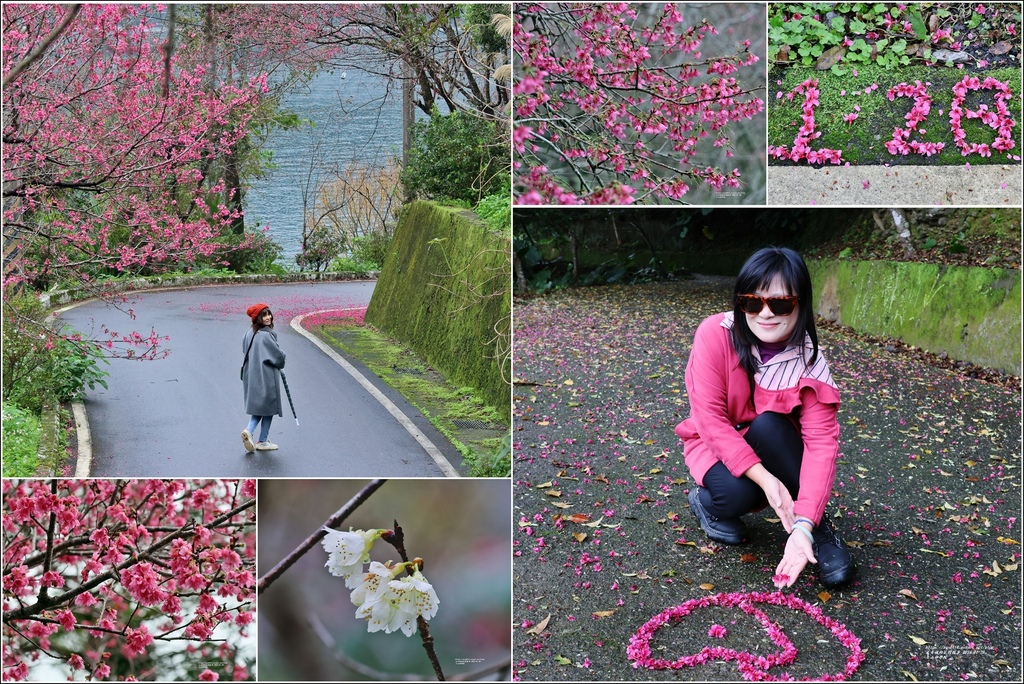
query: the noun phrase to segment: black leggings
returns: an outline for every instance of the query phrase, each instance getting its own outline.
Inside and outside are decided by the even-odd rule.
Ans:
[[[753,420],[745,437],[767,470],[785,485],[794,501],[798,497],[800,471],[804,446],[800,434],[786,415],[766,411]],[[746,476],[737,477],[731,474],[723,463],[718,462],[704,475],[704,483],[699,492],[701,503],[710,514],[719,518],[735,518],[767,506],[767,500],[762,489]]]

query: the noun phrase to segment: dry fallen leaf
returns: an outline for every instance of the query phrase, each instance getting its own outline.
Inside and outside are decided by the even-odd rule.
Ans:
[[[911,680],[916,682],[919,681],[916,676],[913,675],[913,674],[906,670],[902,670],[903,675],[904,674],[911,679]]]
[[[572,504],[561,502],[552,502],[552,506],[553,505],[558,508],[563,509],[571,508],[574,505]]]
[[[578,532],[578,533],[573,534],[573,536],[578,542],[582,543],[587,538],[587,534],[582,532]]]
[[[1010,544],[1019,545],[1020,542],[1010,538],[999,536],[996,541],[1006,544]]]
[[[586,514],[577,513],[567,517],[565,519],[573,523],[582,524],[590,521],[590,516]]]
[[[915,601],[919,601],[915,594],[911,590],[907,589],[901,589],[898,593],[909,598]]]
[[[536,486],[537,489],[549,488],[553,486],[553,483],[550,481],[537,485]]]
[[[562,492],[558,490],[553,490],[553,489],[546,492],[545,493],[547,496],[556,498],[562,496]]]
[[[825,591],[821,591],[818,596],[821,601],[826,603],[830,600],[831,596],[830,592]]]
[[[925,645],[931,643],[919,637],[911,635],[908,635],[911,640],[916,644],[921,645]]]
[[[757,561],[757,556],[753,554],[745,553],[741,555],[741,561],[745,563],[752,563]]]
[[[699,585],[700,588],[709,591],[714,589],[714,585],[710,583],[703,583]]]
[[[551,614],[550,614],[539,623],[534,626],[526,631],[527,634],[539,635],[545,630],[551,618]]]
[[[999,55],[1003,55],[1008,53],[1012,49],[1012,45],[1007,41],[1000,41],[991,46],[990,51],[992,54]]]
[[[596,617],[603,618],[612,616],[617,610],[596,611],[592,614]]]

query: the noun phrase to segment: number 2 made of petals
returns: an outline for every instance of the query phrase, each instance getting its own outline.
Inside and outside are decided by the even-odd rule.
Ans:
[[[806,681],[843,680],[854,674],[866,656],[860,646],[860,640],[842,624],[824,614],[820,608],[794,596],[777,592],[723,593],[693,599],[664,611],[647,622],[631,637],[626,653],[634,668],[661,669],[678,669],[700,665],[710,661],[736,661],[738,669],[745,679],[752,681],[774,680],[793,677],[777,677],[767,673],[771,667],[786,667],[796,661],[797,649],[784,631],[754,604],[769,604],[804,612],[830,631],[844,647],[850,650],[844,670],[838,673],[801,678]],[[682,656],[674,660],[653,657],[650,645],[651,639],[660,628],[671,623],[677,623],[695,610],[710,606],[728,608],[737,607],[760,622],[772,640],[782,650],[766,655],[757,655],[720,646],[706,646],[696,654]]]

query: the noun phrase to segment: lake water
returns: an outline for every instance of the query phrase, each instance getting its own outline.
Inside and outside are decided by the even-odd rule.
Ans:
[[[344,168],[354,160],[363,163],[391,155],[400,157],[402,145],[401,84],[378,76],[355,71],[323,73],[283,98],[283,107],[315,125],[304,123],[299,129],[273,132],[265,148],[272,151],[275,167],[265,179],[252,181],[246,196],[246,226],[270,225],[269,235],[284,248],[279,263],[293,266],[301,247],[303,215],[303,187],[311,188],[317,177],[330,178],[334,168]],[[311,205],[315,193],[310,189],[309,199]]]

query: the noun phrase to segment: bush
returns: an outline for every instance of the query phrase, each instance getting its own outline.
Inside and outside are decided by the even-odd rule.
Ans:
[[[374,265],[374,270],[381,270],[392,241],[393,236],[380,231],[375,231],[365,235],[358,236],[352,239],[351,253],[353,258],[358,261]]]
[[[247,232],[244,236],[233,235],[225,236],[221,241],[225,246],[225,252],[219,256],[218,261],[227,263],[227,268],[236,273],[260,273],[273,272],[276,260],[281,257],[282,247],[272,239],[269,234],[262,231]]]
[[[294,257],[301,271],[311,270],[318,272],[326,270],[331,263],[344,249],[346,245],[346,240],[345,236],[326,227],[321,226],[314,229],[309,237],[305,241],[301,252]]]
[[[2,406],[3,473],[3,477],[30,477],[35,475],[38,464],[39,422],[36,416],[14,404],[4,402]]]
[[[39,301],[29,295],[7,299],[4,303],[6,309],[2,331],[3,399],[12,401],[36,415],[40,414],[45,406],[68,401],[81,395],[85,387],[107,386],[103,378],[109,374],[99,369],[98,364],[100,357],[91,350],[88,343],[78,342],[50,328],[43,322],[44,312]]]
[[[510,231],[511,223],[511,198],[508,193],[487,196],[482,199],[475,209],[476,213],[485,221],[490,230],[503,233],[507,235]]]
[[[416,122],[411,128],[411,147],[407,166],[402,175],[402,181],[407,191],[420,197],[433,200],[452,199],[464,200],[474,206],[482,197],[508,191],[511,179],[507,134],[496,122],[458,111],[443,116],[435,108],[428,121]]]

